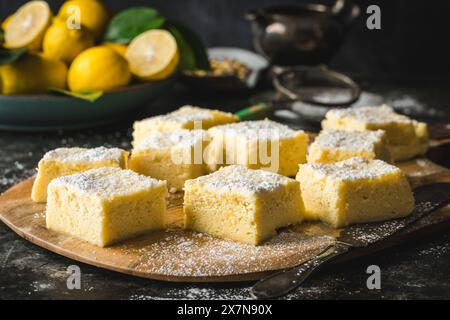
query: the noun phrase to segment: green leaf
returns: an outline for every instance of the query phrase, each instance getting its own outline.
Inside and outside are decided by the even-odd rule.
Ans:
[[[180,54],[179,66],[181,70],[191,70],[196,69],[196,61],[194,52],[191,47],[184,39],[180,32],[175,27],[171,26],[167,26],[168,31],[173,35],[176,40]]]
[[[128,9],[122,11],[113,17],[107,29],[104,40],[108,42],[113,42],[127,44],[138,35],[146,31],[159,28],[164,24],[165,20],[159,13],[157,10],[149,7],[136,7]]]
[[[76,92],[69,91],[62,89],[58,88],[50,87],[48,91],[62,94],[76,98],[91,102],[94,102],[102,96],[104,92],[99,90],[84,90]]]
[[[0,65],[13,63],[14,62],[20,58],[27,52],[27,48],[13,49],[9,49],[2,47],[0,47]]]
[[[178,46],[180,51],[180,66],[182,70],[192,70],[196,69],[209,70],[210,66],[209,60],[206,48],[201,40],[198,36],[193,30],[186,26],[180,23],[170,22],[165,25],[166,29],[174,36],[177,41]]]

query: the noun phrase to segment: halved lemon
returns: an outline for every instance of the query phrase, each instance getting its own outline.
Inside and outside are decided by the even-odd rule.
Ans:
[[[10,15],[4,19],[1,25],[2,30],[4,31],[6,30],[14,15],[12,14]]]
[[[52,13],[48,4],[44,1],[30,1],[18,9],[9,22],[5,31],[5,46],[8,48],[21,48],[26,47],[32,50],[38,50],[41,48],[43,35],[51,23]]]
[[[161,80],[166,78],[173,73],[177,66],[179,61],[179,54],[177,44],[175,39],[169,31],[156,29],[144,32],[132,40],[126,51],[125,56],[128,61],[132,74],[143,80]]]

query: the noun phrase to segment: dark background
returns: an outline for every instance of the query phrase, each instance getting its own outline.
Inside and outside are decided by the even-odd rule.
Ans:
[[[450,67],[449,24],[450,0],[386,0],[382,1],[360,1],[363,15],[354,25],[339,53],[332,63],[334,68],[358,75],[370,81],[359,81],[364,89],[388,99],[387,102],[403,112],[414,110],[434,116],[429,120],[450,123],[448,104],[450,100]],[[250,298],[249,288],[253,283],[209,284],[180,284],[142,279],[111,272],[79,263],[82,270],[82,290],[66,290],[66,269],[73,261],[48,251],[23,240],[0,222],[0,299],[168,299],[223,299],[232,298],[241,300]],[[361,260],[356,260],[318,275],[304,287],[286,298],[295,299],[449,299],[450,289],[449,275],[450,265],[450,232],[434,232],[432,239],[418,235],[416,242]],[[119,123],[87,130],[34,133],[0,132],[0,192],[35,174],[35,166],[45,152],[56,147],[90,147],[103,145],[130,148],[132,120],[139,116],[132,115]],[[157,7],[166,16],[187,23],[199,33],[208,46],[237,46],[251,48],[250,28],[242,16],[247,10],[271,4],[298,3],[307,1],[282,0],[105,0],[107,6],[117,11],[132,5]],[[251,95],[236,96],[226,93],[209,95],[205,92],[195,92],[179,86],[144,108],[141,117],[164,113],[186,103],[235,111],[250,105]],[[366,28],[366,7],[371,4],[379,4],[382,12],[382,30],[371,31]],[[366,290],[366,267],[373,264],[382,268],[382,290]],[[26,1],[0,0],[0,16],[4,17],[13,12]],[[49,1],[57,11],[62,1]],[[384,81],[393,77],[400,80]],[[443,153],[444,160],[450,158]]]
[[[361,7],[362,15],[354,25],[339,53],[331,63],[334,68],[367,78],[399,77],[403,78],[446,77],[450,72],[450,47],[447,43],[450,39],[449,13],[450,2],[442,0],[398,0],[368,1],[356,1]],[[104,0],[107,6],[115,11],[131,6],[152,6],[157,8],[165,15],[173,19],[187,23],[199,33],[208,46],[235,46],[252,48],[249,24],[242,17],[247,10],[274,4],[317,2],[328,3],[334,1],[274,0],[130,0]],[[366,25],[366,7],[371,4],[376,4],[381,7],[382,19],[382,30],[367,30]],[[0,0],[0,15],[4,17],[15,10],[26,1]],[[49,0],[49,2],[56,11],[63,1]]]

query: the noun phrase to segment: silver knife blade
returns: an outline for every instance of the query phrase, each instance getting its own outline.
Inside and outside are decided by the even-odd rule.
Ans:
[[[428,213],[433,211],[443,206],[449,201],[450,195],[450,183],[435,183],[416,188],[414,191],[415,207],[412,213],[407,217],[394,220],[379,222],[354,225],[346,228],[342,230],[337,240],[344,243],[348,244],[353,247],[364,247],[385,239],[389,237],[398,231],[410,225],[420,219]]]

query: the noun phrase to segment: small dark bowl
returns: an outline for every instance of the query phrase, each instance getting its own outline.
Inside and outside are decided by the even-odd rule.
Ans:
[[[251,51],[239,48],[227,47],[218,47],[208,49],[209,58],[213,58],[217,60],[226,59],[231,59],[236,60],[246,65],[251,71],[244,81],[235,75],[217,76],[200,76],[189,74],[182,74],[181,79],[182,83],[191,88],[198,90],[206,90],[212,92],[236,92],[254,89],[257,84],[263,71],[268,68],[269,65],[267,60],[263,57]]]

